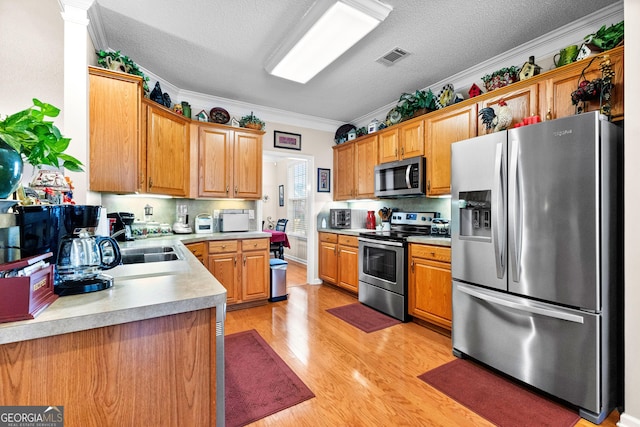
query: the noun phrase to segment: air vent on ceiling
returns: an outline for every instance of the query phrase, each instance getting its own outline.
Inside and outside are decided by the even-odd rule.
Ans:
[[[410,53],[398,47],[396,47],[390,51],[379,58],[375,61],[382,63],[386,65],[392,65],[409,54]]]

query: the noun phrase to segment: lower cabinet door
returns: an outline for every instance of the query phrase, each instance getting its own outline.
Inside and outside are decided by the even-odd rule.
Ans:
[[[213,275],[227,290],[227,303],[231,304],[238,302],[240,297],[239,292],[239,263],[240,253],[230,253],[226,254],[209,255],[208,260],[208,266],[209,270]]]
[[[242,301],[249,301],[269,298],[269,273],[270,269],[268,252],[264,251],[251,251],[242,253]]]

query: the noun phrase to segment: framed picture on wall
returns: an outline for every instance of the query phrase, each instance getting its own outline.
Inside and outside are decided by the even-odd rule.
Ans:
[[[289,133],[275,130],[274,133],[274,147],[279,148],[284,148],[288,149],[301,150],[301,135],[299,134]]]
[[[284,185],[279,185],[279,206],[284,206]]]
[[[317,175],[317,192],[330,192],[331,187],[330,184],[330,169],[318,168]]]

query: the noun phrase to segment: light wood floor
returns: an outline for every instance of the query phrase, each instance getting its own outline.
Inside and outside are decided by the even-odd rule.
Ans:
[[[226,335],[255,328],[260,334],[314,393],[316,397],[258,421],[253,426],[489,426],[492,424],[419,380],[418,375],[454,359],[452,355],[450,338],[411,322],[367,334],[326,312],[326,309],[357,302],[357,297],[327,285],[306,285],[306,271],[304,266],[290,262],[287,271],[288,300],[252,308],[229,312],[225,323]],[[614,412],[601,426],[614,427],[620,416]],[[576,426],[586,427],[594,425],[582,419]]]

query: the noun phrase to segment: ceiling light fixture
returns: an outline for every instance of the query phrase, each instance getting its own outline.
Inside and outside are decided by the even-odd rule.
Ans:
[[[265,67],[270,74],[304,84],[360,40],[386,18],[393,8],[376,0],[318,0],[304,16],[297,27],[290,32],[288,36],[269,59]]]

